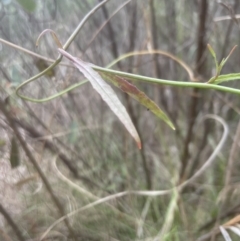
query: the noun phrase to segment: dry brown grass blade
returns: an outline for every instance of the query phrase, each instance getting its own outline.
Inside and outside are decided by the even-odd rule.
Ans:
[[[240,214],[238,215],[227,222],[222,225],[222,226],[227,227],[235,225],[239,223],[240,221]]]

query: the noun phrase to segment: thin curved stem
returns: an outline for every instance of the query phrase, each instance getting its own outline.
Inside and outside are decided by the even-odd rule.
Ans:
[[[145,196],[152,197],[167,195],[171,194],[177,191],[179,192],[185,187],[191,183],[207,170],[207,169],[213,162],[223,147],[224,143],[226,142],[229,130],[228,131],[228,126],[224,120],[221,117],[214,115],[209,114],[204,117],[203,120],[209,119],[213,119],[220,123],[223,127],[223,133],[221,139],[216,147],[213,152],[203,166],[190,178],[181,184],[177,186],[167,190],[162,190],[154,191],[156,190],[146,191],[125,191],[110,195],[97,200],[69,213],[66,215],[57,220],[51,225],[48,228],[40,238],[40,241],[44,239],[46,236],[52,229],[54,227],[61,222],[70,217],[76,214],[91,208],[114,199],[129,195]]]
[[[122,77],[128,78],[135,81],[141,81],[149,83],[161,84],[166,85],[187,88],[213,89],[234,94],[240,94],[240,90],[238,89],[206,83],[187,82],[168,80],[152,78],[139,75],[132,74],[109,69],[96,66],[93,67],[96,71],[109,73],[111,74],[118,75]],[[40,99],[34,99],[23,95],[19,93],[20,89],[26,85],[42,76],[57,65],[61,61],[62,57],[60,54],[56,61],[46,69],[38,74],[25,81],[16,88],[16,94],[21,98],[33,102],[40,103],[48,101],[58,97],[80,86],[89,81],[85,81],[76,84],[52,96],[46,98]],[[104,4],[110,0],[104,0],[93,8],[82,20],[79,24],[75,30],[66,42],[63,47],[65,51],[89,18]],[[115,64],[123,58],[130,57],[132,54],[126,55],[116,60],[111,65]],[[191,77],[191,73],[189,76]],[[189,72],[189,71],[185,68]]]
[[[212,84],[205,83],[189,82],[188,82],[160,79],[138,75],[125,72],[118,71],[100,67],[98,66],[93,66],[93,69],[99,72],[101,72],[116,75],[130,79],[134,81],[143,81],[141,82],[160,84],[171,86],[189,88],[210,89],[217,90],[234,94],[236,94],[240,95],[240,89],[237,89],[229,87]],[[19,85],[16,91],[17,95],[22,98],[26,100],[38,103],[44,102],[48,100],[51,100],[61,95],[66,93],[70,90],[72,90],[87,82],[86,80],[80,83],[74,85],[61,92],[56,94],[53,96],[43,99],[35,99],[24,96],[18,93],[20,89],[21,88],[33,80],[29,80]],[[48,67],[47,70],[49,69]]]
[[[21,98],[26,100],[35,102],[39,103],[44,102],[51,99],[55,98],[59,96],[59,93],[57,96],[55,95],[51,97],[46,98],[42,100],[38,100],[30,98],[20,94],[19,91],[21,88],[33,81],[39,78],[52,69],[57,65],[58,65],[62,58],[62,55],[59,55],[55,62],[48,67],[48,68],[36,75],[25,81],[17,87],[16,92],[17,95]],[[110,0],[105,0],[95,6],[82,20],[79,24],[75,30],[63,46],[63,49],[66,50],[70,45],[76,36],[79,32],[90,17],[100,8],[106,3]],[[61,92],[60,91],[61,95],[67,92],[63,91],[63,93]],[[71,87],[69,87],[70,89],[71,91]]]
[[[66,50],[67,50],[67,49],[70,45],[76,36],[79,32],[90,17],[100,8],[106,3],[110,0],[105,0],[101,2],[92,9],[82,20],[74,31],[66,42],[63,46],[63,49]]]
[[[194,74],[191,68],[183,61],[172,54],[168,52],[160,50],[149,50],[151,51],[146,50],[144,51],[140,51],[130,52],[122,55],[118,58],[112,62],[106,67],[109,68],[110,68],[120,61],[127,58],[134,56],[145,55],[150,55],[157,54],[161,55],[166,56],[176,62],[184,68],[188,74],[189,77],[191,81],[197,81],[197,80],[194,76]]]

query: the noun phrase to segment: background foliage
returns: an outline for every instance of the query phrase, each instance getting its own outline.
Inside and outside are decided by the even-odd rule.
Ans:
[[[188,179],[204,164],[219,142],[223,131],[222,127],[213,120],[200,121],[207,113],[222,117],[229,128],[229,135],[223,149],[219,152],[213,165],[196,181],[176,195],[161,196],[152,198],[132,195],[122,197],[86,210],[71,217],[67,225],[63,222],[53,228],[48,237],[58,240],[71,240],[72,229],[76,240],[150,240],[175,240],[222,240],[223,237],[214,232],[215,228],[236,216],[239,211],[239,172],[238,151],[240,134],[239,119],[239,96],[210,90],[190,89],[135,82],[138,87],[154,100],[170,116],[177,130],[173,132],[169,127],[146,109],[117,89],[115,91],[126,107],[142,139],[143,147],[140,152],[122,125],[88,83],[54,100],[41,104],[24,101],[15,95],[15,86],[46,68],[49,63],[0,42],[0,89],[1,99],[11,116],[13,124],[17,127],[29,149],[46,176],[63,209],[63,214],[56,208],[37,173],[19,144],[19,157],[22,165],[11,171],[12,149],[16,149],[15,133],[10,123],[1,115],[0,124],[1,138],[0,143],[2,176],[13,176],[9,179],[0,178],[2,195],[1,210],[6,210],[13,218],[25,240],[37,240],[51,224],[63,215],[86,205],[99,198],[127,190],[161,190],[168,189]],[[111,0],[96,12],[89,20],[70,46],[68,52],[88,62],[101,66],[106,66],[123,54],[130,52],[160,50],[168,52],[179,58],[191,67],[199,81],[206,82],[216,73],[213,59],[207,48],[208,42],[214,48],[219,60],[227,56],[232,47],[239,43],[239,21],[232,16],[240,11],[239,0],[226,1],[223,5],[216,1],[204,0],[154,0],[133,0],[120,10],[99,33],[92,42],[91,39],[101,26],[124,1]],[[47,35],[42,38],[39,47],[35,46],[36,39],[44,29],[54,29],[62,43],[66,41],[83,17],[100,1],[92,0],[58,1],[44,1],[2,0],[0,8],[0,38],[52,59],[57,59],[57,49],[52,39]],[[191,81],[185,70],[171,59],[161,55],[147,54],[126,58],[116,64],[113,69],[164,79],[183,81]],[[84,79],[75,68],[59,65],[56,68],[24,88],[23,93],[34,98],[43,98],[54,94]],[[238,47],[223,68],[223,73],[239,73],[239,51]],[[1,240],[18,240],[8,222],[3,221],[0,234]],[[239,89],[239,83],[236,81],[225,84]],[[233,234],[231,239],[238,240],[237,236]],[[4,194],[6,188],[12,192]],[[88,191],[79,190],[79,186]]]

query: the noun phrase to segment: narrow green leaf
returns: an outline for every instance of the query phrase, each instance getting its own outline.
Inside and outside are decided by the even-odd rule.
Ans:
[[[226,62],[226,60],[227,59],[223,58],[219,65],[218,70],[218,74],[220,74],[223,67]]]
[[[110,75],[101,73],[100,75],[104,78],[109,81],[124,92],[125,92],[144,106],[148,109],[158,117],[167,123],[171,128],[175,130],[175,128],[173,124],[167,115],[159,108],[157,104],[148,97],[145,93],[141,91],[134,85],[128,82],[128,81],[121,77],[116,75]]]
[[[234,51],[236,49],[237,45],[235,45],[231,50],[227,57],[222,59],[222,60],[219,65],[217,62],[217,71],[216,75],[209,79],[208,83],[213,84],[219,84],[219,83],[231,80],[239,79],[238,76],[239,74],[220,75],[221,72],[223,67],[226,63],[227,61]],[[208,47],[210,51],[212,53],[210,49],[212,47],[209,44]],[[215,53],[214,54],[215,56]],[[209,47],[210,46],[210,48]]]
[[[207,46],[212,56],[213,56],[216,67],[216,72],[218,69],[218,61],[217,60],[215,51],[213,49],[210,44],[207,44]]]
[[[20,164],[20,160],[18,146],[17,141],[15,137],[12,137],[11,142],[10,158],[10,163],[12,168],[15,168],[19,166]]]
[[[23,8],[25,10],[28,12],[30,12],[30,13],[35,11],[36,7],[36,0],[17,0],[17,1]]]
[[[130,133],[137,143],[139,149],[141,149],[141,141],[136,129],[130,117],[127,112],[125,107],[124,107],[111,87],[111,86],[106,83],[102,78],[99,73],[92,69],[93,64],[87,63],[71,55],[62,49],[58,49],[60,53],[71,61],[85,77],[89,80],[92,85],[93,88],[99,93],[102,98],[108,105],[113,112],[119,119],[123,124],[128,131]]]
[[[220,75],[216,78],[212,84],[219,84],[223,82],[226,82],[236,80],[240,80],[240,73],[230,73],[232,74]]]

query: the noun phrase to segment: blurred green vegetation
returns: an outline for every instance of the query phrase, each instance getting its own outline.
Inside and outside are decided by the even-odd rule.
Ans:
[[[79,212],[68,219],[79,240],[189,240],[225,240],[218,232],[213,238],[213,230],[239,214],[239,194],[240,168],[238,159],[240,134],[239,115],[239,96],[213,91],[180,88],[135,82],[137,86],[156,102],[172,119],[176,128],[175,132],[146,109],[113,87],[129,113],[141,137],[143,147],[140,152],[132,139],[118,120],[88,83],[54,100],[41,104],[27,102],[16,97],[14,93],[16,86],[45,68],[51,64],[0,42],[0,94],[3,100],[10,95],[13,100],[8,107],[14,121],[51,184],[53,189],[64,208],[66,214],[109,195],[129,190],[163,190],[171,188],[191,177],[203,165],[219,143],[223,132],[222,127],[214,120],[200,121],[207,114],[213,114],[222,118],[229,129],[228,139],[218,154],[214,163],[206,170],[204,174],[176,195],[145,197],[134,195],[123,196]],[[111,0],[90,17],[67,51],[75,56],[99,66],[106,66],[123,54],[130,52],[157,49],[170,53],[189,65],[200,82],[207,82],[215,73],[215,66],[211,55],[207,49],[209,42],[221,61],[240,40],[239,27],[233,17],[240,12],[240,4],[238,0],[226,0],[227,8],[215,1],[205,0],[148,0],[133,0],[124,7],[112,18],[91,43],[91,39],[101,26],[124,1]],[[51,59],[56,59],[58,55],[57,48],[50,35],[44,35],[38,48],[35,45],[37,37],[45,28],[54,30],[62,43],[66,41],[86,14],[100,1],[94,0],[56,1],[46,1],[0,0],[0,38]],[[19,189],[13,189],[22,208],[20,213],[14,212],[14,207],[0,201],[16,222],[23,234],[26,240],[38,240],[45,231],[60,217],[47,192],[39,179],[30,179]],[[135,55],[119,62],[113,69],[165,79],[184,81],[191,81],[185,70],[170,58],[159,55]],[[53,71],[28,85],[23,91],[25,95],[36,98],[43,98],[54,94],[84,79],[76,69],[59,64]],[[0,164],[11,157],[12,127],[1,117],[0,127],[1,135],[0,151],[2,155]],[[63,221],[49,232],[49,240],[72,240]],[[240,51],[238,47],[223,68],[222,73],[239,73]],[[28,161],[20,146],[17,146],[22,157],[20,168],[24,169],[23,173],[16,178],[20,181],[30,176],[36,172]],[[0,240],[6,240],[6,234],[13,240],[18,240],[8,223],[4,222],[0,231]],[[223,84],[239,89],[240,85],[238,81]],[[232,240],[239,240],[239,236],[231,233]],[[67,164],[73,165],[72,170]]]

